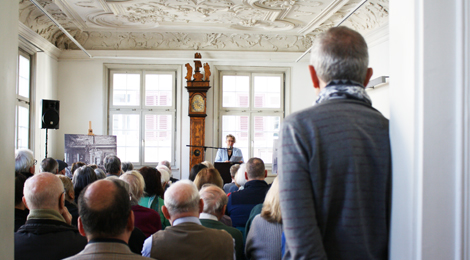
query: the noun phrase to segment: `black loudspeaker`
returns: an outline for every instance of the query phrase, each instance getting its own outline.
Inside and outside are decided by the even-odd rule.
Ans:
[[[60,101],[56,100],[47,100],[43,99],[42,102],[42,129],[59,129],[59,117]]]

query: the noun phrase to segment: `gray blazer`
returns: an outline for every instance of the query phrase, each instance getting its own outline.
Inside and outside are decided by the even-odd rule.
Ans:
[[[79,253],[64,260],[83,260],[87,259],[102,260],[132,260],[136,259],[145,260],[152,259],[143,256],[132,253],[127,245],[121,243],[109,242],[97,242],[95,243],[88,243],[84,249]]]

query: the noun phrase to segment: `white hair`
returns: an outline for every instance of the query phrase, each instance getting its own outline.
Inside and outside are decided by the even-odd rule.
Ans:
[[[169,212],[170,216],[181,213],[190,212],[195,212],[199,213],[199,204],[200,198],[199,193],[196,186],[192,181],[188,180],[182,180],[175,183],[171,186],[167,190],[164,195],[164,203]]]
[[[143,194],[145,187],[145,182],[143,177],[138,171],[134,170],[125,173],[118,178],[122,180],[129,184],[130,192],[132,195],[132,201],[134,205],[138,203]]]
[[[244,186],[247,180],[246,180],[245,176],[246,168],[246,164],[244,163],[239,165],[241,166],[240,167],[237,172],[235,176],[235,180],[236,184],[241,185],[239,186]]]
[[[169,168],[171,172],[171,163],[169,161],[165,160],[162,161],[157,165],[162,166],[160,165],[168,167],[168,170]]]
[[[34,156],[32,151],[28,149],[19,149],[15,151],[15,171],[24,172],[29,172],[30,168],[34,166]]]
[[[167,167],[163,165],[160,165],[155,168],[160,172],[161,176],[161,184],[168,183],[170,179],[171,174],[171,170]]]
[[[204,205],[203,212],[214,215],[218,215],[222,213],[223,207],[228,203],[228,198],[225,192],[219,187],[213,184],[204,184],[199,192],[200,197],[204,200]]]

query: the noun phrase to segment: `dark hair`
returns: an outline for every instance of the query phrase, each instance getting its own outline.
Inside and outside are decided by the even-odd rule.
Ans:
[[[109,200],[113,201],[106,207],[98,209],[91,209],[88,204],[91,203],[84,196],[89,186],[84,189],[78,200],[79,212],[85,232],[92,235],[100,237],[115,237],[123,233],[126,228],[131,209],[131,203],[130,205],[129,195],[124,187],[116,181],[112,181],[117,189],[111,194],[109,194]]]
[[[146,166],[147,167],[143,167],[138,170],[140,172],[144,179],[145,184],[145,188],[144,191],[147,196],[151,196],[156,195],[162,197],[164,192],[161,182],[161,176],[160,172],[156,169],[155,168]]]
[[[198,172],[203,169],[206,168],[207,168],[207,166],[203,164],[198,164],[194,166],[193,166],[190,172],[189,180],[194,181]]]
[[[205,168],[200,171],[199,172],[195,178],[194,183],[199,191],[202,187],[205,184],[213,184],[222,189],[223,187],[223,180],[218,170],[214,168]]]
[[[263,160],[259,158],[254,157],[249,159],[246,165],[246,170],[248,177],[248,178],[252,179],[257,178],[261,178],[265,176],[265,166]]]
[[[59,166],[57,161],[54,159],[49,157],[44,159],[43,159],[41,163],[40,164],[41,172],[49,172],[55,174],[56,174]]]
[[[96,169],[99,167],[95,164],[88,164],[87,166],[91,167],[94,171]]]
[[[104,164],[106,171],[106,173],[112,174],[116,174],[116,173],[120,174],[121,166],[121,162],[119,158],[117,156],[113,155],[107,155],[104,160]]]
[[[15,206],[20,204],[24,195],[23,192],[24,186],[25,180],[26,182],[26,177],[22,174],[18,172],[15,172]]]
[[[89,184],[97,180],[98,179],[94,171],[91,167],[87,166],[83,166],[79,168],[78,168],[74,174],[73,177],[73,183],[76,200],[78,199],[78,197],[83,189]]]
[[[79,168],[86,165],[84,162],[79,162],[81,161],[72,163],[71,170],[70,168],[72,175],[73,177],[74,172]]]
[[[134,168],[133,164],[130,162],[122,162],[121,165],[122,171],[125,172],[133,170]]]

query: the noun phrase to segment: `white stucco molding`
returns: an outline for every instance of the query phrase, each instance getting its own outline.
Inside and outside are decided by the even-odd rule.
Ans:
[[[25,51],[32,52],[32,54],[39,51],[42,51],[48,54],[57,59],[60,55],[62,51],[51,43],[29,28],[25,25],[19,21],[19,28],[18,32],[19,36],[19,46],[25,48]]]

